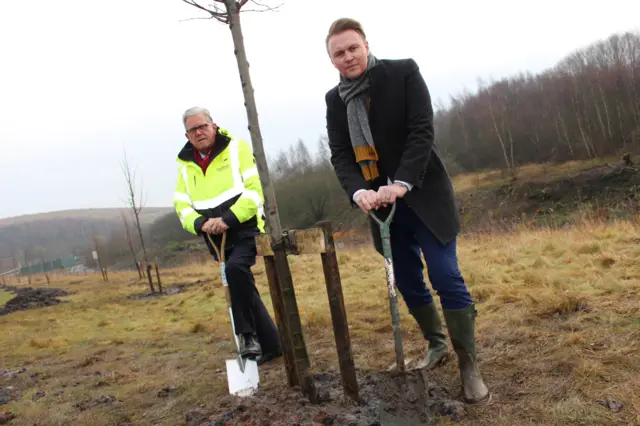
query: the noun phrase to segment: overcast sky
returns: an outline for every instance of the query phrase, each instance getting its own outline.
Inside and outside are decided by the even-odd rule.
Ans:
[[[229,28],[214,20],[181,20],[203,14],[179,0],[26,0],[16,1],[0,0],[0,217],[67,209],[123,206],[124,186],[119,164],[124,145],[146,189],[148,206],[170,206],[176,174],[175,157],[185,141],[181,112],[194,105],[208,106],[219,125],[250,141]],[[476,86],[476,78],[497,78],[527,70],[536,72],[552,66],[567,53],[618,32],[637,31],[640,0],[579,1],[567,0],[516,1],[406,0],[397,2],[366,0],[263,0],[269,4],[283,3],[278,13],[245,13],[242,21],[266,151],[274,154],[302,138],[314,151],[318,138],[325,133],[325,92],[336,84],[338,77],[324,51],[324,38],[330,22],[339,17],[350,16],[362,21],[374,54],[381,58],[413,57],[418,63],[436,102]]]

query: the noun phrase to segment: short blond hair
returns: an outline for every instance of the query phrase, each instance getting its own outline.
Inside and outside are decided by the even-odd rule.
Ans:
[[[337,35],[346,31],[351,30],[355,31],[362,36],[366,42],[366,36],[361,23],[355,19],[349,18],[341,18],[334,21],[331,25],[325,40],[325,45],[327,45],[329,40],[332,36]]]

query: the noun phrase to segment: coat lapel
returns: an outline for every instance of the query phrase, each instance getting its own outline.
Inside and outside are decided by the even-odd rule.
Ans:
[[[384,77],[386,74],[386,65],[383,61],[379,61],[377,65],[370,71],[370,82],[369,95],[370,99],[369,118],[369,125],[375,142],[375,136],[377,128],[378,120],[376,120],[380,110],[384,110],[384,106],[381,102],[381,98],[383,94]]]

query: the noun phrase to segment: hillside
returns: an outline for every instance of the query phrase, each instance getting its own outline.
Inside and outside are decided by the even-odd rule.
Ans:
[[[96,208],[94,209],[83,209],[65,210],[41,213],[25,215],[0,219],[0,228],[16,225],[27,224],[44,221],[54,221],[58,219],[99,220],[104,220],[109,221],[116,220],[120,220],[120,212],[128,213],[128,209],[124,208]],[[160,215],[167,212],[170,208],[168,207],[148,207],[143,209],[143,215],[144,219],[147,223],[156,219]]]
[[[636,166],[628,166],[614,159],[610,161],[600,160],[572,162],[557,165],[533,164],[518,168],[518,180],[506,177],[504,172],[496,171],[460,175],[453,179],[463,228],[465,232],[509,230],[515,226],[524,224],[537,227],[573,225],[579,224],[586,218],[596,218],[603,220],[629,219],[640,212],[640,169]],[[633,160],[638,164],[640,156]]]
[[[0,271],[13,268],[15,256],[18,262],[37,261],[43,256],[46,260],[69,255],[92,247],[92,233],[105,239],[114,232],[123,232],[121,213],[129,214],[128,209],[112,208],[106,209],[88,209],[60,211],[14,217],[0,220]],[[160,208],[151,207],[143,209],[140,217],[143,226],[147,226],[160,217],[171,211],[171,208]]]

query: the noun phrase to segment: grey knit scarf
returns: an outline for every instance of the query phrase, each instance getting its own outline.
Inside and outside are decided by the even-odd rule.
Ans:
[[[356,155],[356,159],[362,168],[364,176],[366,180],[371,180],[378,176],[377,161],[377,155],[369,124],[367,103],[368,99],[367,92],[370,86],[370,79],[369,74],[371,69],[375,67],[378,62],[374,55],[369,51],[367,66],[365,71],[360,77],[353,79],[346,78],[341,75],[338,87],[339,95],[346,105],[347,109],[347,117],[351,143],[354,149]]]

